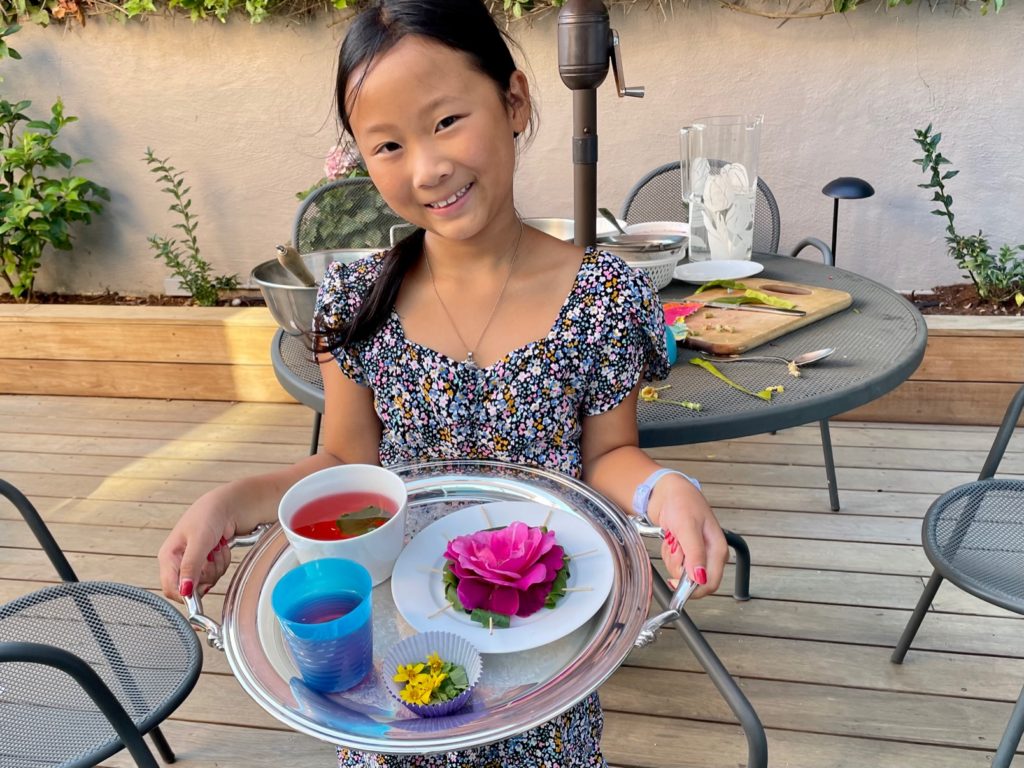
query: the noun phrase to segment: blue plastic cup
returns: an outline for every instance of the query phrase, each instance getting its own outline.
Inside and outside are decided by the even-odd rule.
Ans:
[[[324,558],[300,565],[285,574],[274,587],[270,601],[294,660],[306,685],[318,691],[333,692],[348,690],[364,679],[372,667],[373,655],[372,622],[372,578],[366,568],[350,559]]]

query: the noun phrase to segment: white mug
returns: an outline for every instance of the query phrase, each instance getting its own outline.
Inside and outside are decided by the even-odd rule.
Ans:
[[[375,586],[390,577],[395,563],[403,547],[407,492],[404,482],[393,472],[375,465],[350,464],[332,467],[313,473],[300,480],[285,493],[279,504],[279,520],[287,538],[299,561],[303,563],[322,558],[345,558],[359,563],[369,571]],[[397,511],[385,524],[362,535],[340,540],[317,540],[297,534],[292,528],[292,522],[299,509],[308,503],[325,496],[352,492],[367,492],[381,494],[392,501]]]

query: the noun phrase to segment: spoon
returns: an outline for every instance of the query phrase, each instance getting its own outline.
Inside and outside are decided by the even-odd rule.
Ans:
[[[702,352],[702,357],[709,360],[720,363],[754,361],[778,361],[799,367],[812,364],[830,356],[837,350],[833,348],[825,348],[797,355],[792,360],[779,356],[720,356],[712,355]]]
[[[619,223],[616,217],[606,208],[599,208],[598,210],[601,215],[614,226],[619,233],[623,235],[627,234],[626,232]]]

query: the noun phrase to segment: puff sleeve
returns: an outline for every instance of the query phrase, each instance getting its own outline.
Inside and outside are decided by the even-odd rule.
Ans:
[[[602,275],[598,283],[601,293],[592,304],[595,315],[595,331],[599,335],[594,339],[582,411],[585,416],[593,416],[610,410],[620,403],[640,380],[664,379],[669,373],[663,310],[649,275],[641,270],[634,270],[612,254],[600,253],[597,263]]]
[[[379,276],[383,261],[375,255],[349,263],[334,262],[329,265],[317,293],[314,316],[319,318],[324,328],[331,330],[340,328],[350,321]],[[358,384],[367,385],[367,380],[362,359],[362,351],[365,341],[336,350],[335,357],[343,373]]]

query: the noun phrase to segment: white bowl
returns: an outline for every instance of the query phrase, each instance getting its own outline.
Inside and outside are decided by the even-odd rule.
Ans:
[[[375,586],[390,578],[395,563],[403,547],[407,493],[405,484],[395,473],[375,465],[349,464],[324,469],[311,474],[300,480],[285,493],[279,504],[279,519],[285,534],[299,561],[303,563],[322,558],[344,558],[357,562],[369,571]],[[299,535],[290,527],[295,515],[302,506],[316,499],[333,494],[358,491],[378,493],[390,499],[398,510],[385,524],[364,534],[347,539],[335,540],[316,540]]]
[[[653,221],[649,222],[643,222],[626,225],[625,229],[628,234],[673,235],[679,235],[688,237],[690,233],[690,228],[688,222],[666,221]]]

